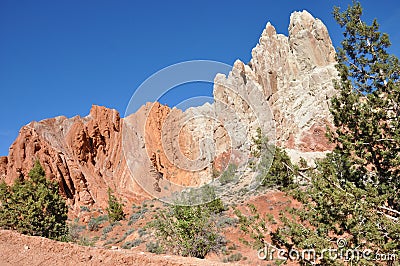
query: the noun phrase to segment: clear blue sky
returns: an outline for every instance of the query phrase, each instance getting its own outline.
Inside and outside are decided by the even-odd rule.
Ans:
[[[0,155],[8,155],[8,148],[17,136],[19,128],[31,121],[62,115],[69,117],[76,115],[87,116],[92,104],[115,108],[123,114],[133,92],[144,80],[157,71],[172,64],[187,60],[202,59],[214,60],[232,64],[237,58],[247,63],[250,59],[251,50],[256,44],[263,29],[269,20],[274,25],[279,33],[286,33],[291,12],[305,9],[323,21],[327,26],[335,46],[339,46],[341,31],[331,16],[333,4],[345,7],[352,1],[303,0],[253,1],[173,1],[152,1],[52,0],[44,1],[0,0]],[[398,27],[400,19],[400,5],[398,0],[361,0],[365,13],[365,20],[369,21],[376,16],[381,25],[381,30],[390,34],[393,45],[391,52],[399,56],[400,50]],[[200,95],[210,95],[211,85],[193,84],[185,90],[181,88],[173,95],[162,100],[172,106],[175,102],[174,97],[184,98],[196,91]]]

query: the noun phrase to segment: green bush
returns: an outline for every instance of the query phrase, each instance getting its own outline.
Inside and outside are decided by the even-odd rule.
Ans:
[[[102,216],[95,217],[97,218],[91,217],[90,219],[87,226],[89,231],[98,231],[100,227],[100,225],[104,222],[108,220],[108,216],[106,215],[102,215]]]
[[[125,214],[123,210],[123,204],[119,201],[117,199],[112,193],[112,192],[111,188],[108,188],[108,196],[109,200],[108,201],[108,205],[107,210],[110,223],[115,223],[113,222],[119,221],[125,218]]]
[[[80,238],[80,233],[85,230],[86,226],[82,225],[80,225],[77,223],[73,223],[69,226],[68,233],[68,241],[77,242]]]
[[[92,218],[89,221],[87,226],[89,231],[98,231],[99,229],[99,223],[96,219]]]
[[[254,204],[248,203],[246,206],[246,210],[244,213],[240,210],[238,208],[234,208],[234,214],[237,216],[240,230],[246,235],[250,237],[249,241],[242,238],[238,238],[240,242],[257,250],[264,247],[264,244],[268,235],[270,234],[270,229],[275,222],[268,213],[261,215],[259,211]]]
[[[154,228],[162,249],[178,255],[204,258],[210,252],[216,252],[220,251],[221,247],[225,245],[225,239],[219,233],[216,224],[216,212],[220,212],[222,203],[218,198],[210,203],[194,206],[187,206],[171,205],[165,210],[158,211],[154,220],[150,223],[150,227]]]
[[[81,213],[82,212],[90,212],[90,210],[88,206],[80,206]]]
[[[221,175],[218,179],[222,185],[224,185],[226,184],[234,181],[238,179],[236,178],[235,174],[236,170],[237,170],[237,166],[233,164],[229,164],[227,168]]]
[[[111,225],[108,226],[104,228],[103,229],[103,233],[104,235],[109,233],[113,230],[113,226]]]
[[[136,212],[132,214],[129,218],[129,220],[128,225],[132,225],[132,224],[137,222],[139,220],[143,218],[145,213],[149,211],[148,210],[147,208],[142,208],[140,209]]]
[[[157,254],[161,254],[163,251],[162,247],[160,246],[159,242],[149,242],[147,243],[146,244],[146,251]]]
[[[225,257],[223,260],[224,263],[230,262],[234,262],[239,261],[242,259],[242,254],[240,253],[234,253],[236,254],[232,254],[228,257]]]
[[[275,152],[274,159],[270,167],[266,172],[262,172],[262,185],[267,187],[271,187],[286,188],[293,184],[293,182],[297,168],[297,167],[292,164],[290,159],[285,150],[278,147],[276,147]],[[263,163],[263,158],[262,161]]]
[[[268,138],[263,135],[259,127],[257,130],[257,136],[253,140],[252,155],[259,160],[259,161],[255,170],[260,173],[258,177],[262,186],[270,188],[276,188],[285,189],[289,187],[294,183],[294,179],[296,175],[298,168],[297,166],[293,165],[290,159],[285,150],[275,146],[269,142]]]
[[[29,180],[17,179],[14,184],[10,186],[6,185],[3,181],[0,185],[0,227],[7,229],[16,230],[21,233],[29,235],[41,236],[54,239],[64,239],[68,236],[68,231],[66,223],[68,210],[65,201],[59,193],[59,188],[58,183],[46,179],[44,170],[37,160],[29,174]]]
[[[136,239],[132,241],[125,242],[122,246],[123,249],[131,249],[133,247],[139,246],[143,241],[140,239]]]

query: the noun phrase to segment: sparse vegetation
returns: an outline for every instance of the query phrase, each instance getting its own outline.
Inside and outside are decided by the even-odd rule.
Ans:
[[[243,239],[242,243],[246,245],[250,246],[257,250],[264,247],[265,239],[267,235],[271,232],[270,229],[271,224],[276,221],[271,221],[270,215],[266,214],[262,216],[257,209],[254,204],[247,204],[246,209],[248,213],[247,215],[242,213],[239,209],[235,208],[233,213],[238,217],[239,221],[240,230],[251,237],[251,242]]]
[[[147,234],[147,233],[146,229],[142,228],[138,228],[138,233],[140,237],[142,237]]]
[[[95,242],[95,239],[91,239],[90,237],[85,236],[81,236],[78,241],[77,244],[83,246],[94,246]]]
[[[223,216],[225,217],[220,217],[217,221],[217,227],[219,228],[223,228],[235,226],[238,224],[238,219],[236,218],[229,217]]]
[[[116,243],[117,239],[116,237],[113,237],[111,238],[104,243],[105,247],[106,246]]]
[[[87,226],[89,231],[98,231],[99,229],[99,223],[96,219],[92,218],[89,221]]]
[[[119,243],[125,240],[128,236],[132,234],[135,230],[134,228],[129,228],[131,229],[127,230],[121,238],[114,243]]]

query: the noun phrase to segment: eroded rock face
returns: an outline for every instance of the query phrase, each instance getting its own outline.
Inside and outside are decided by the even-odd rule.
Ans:
[[[21,128],[17,138],[10,148],[7,160],[1,160],[0,174],[10,183],[18,177],[27,177],[36,159],[40,160],[48,178],[58,181],[61,192],[66,198],[68,203],[73,206],[84,205],[91,205],[106,206],[108,187],[112,188],[115,192],[132,201],[141,200],[147,196],[132,179],[121,151],[121,137],[122,121],[117,111],[98,106],[93,106],[88,116],[82,118],[78,116],[69,119],[62,116],[37,122],[32,122]]]
[[[326,125],[330,125],[332,120],[328,107],[329,99],[336,93],[331,82],[337,75],[335,68],[334,50],[327,29],[320,20],[313,18],[307,11],[291,14],[288,37],[278,33],[269,22],[252,52],[252,59],[247,65],[238,60],[227,77],[219,73],[215,78],[214,95],[215,103],[194,108],[190,108],[184,112],[175,108],[171,109],[158,103],[147,103],[134,114],[122,119],[117,111],[94,105],[88,116],[68,118],[62,116],[37,122],[32,122],[21,128],[17,138],[10,148],[9,156],[0,158],[0,177],[10,183],[17,178],[27,177],[36,159],[42,163],[48,177],[58,181],[62,193],[77,211],[80,205],[96,205],[103,208],[107,202],[107,190],[110,186],[119,196],[131,202],[139,202],[166,189],[169,181],[178,185],[199,185],[209,182],[215,171],[220,172],[231,162],[239,164],[247,159],[251,141],[258,127],[279,145],[286,148],[290,156],[296,161],[303,157],[310,162],[333,148],[325,137]]]
[[[263,91],[264,98],[258,100],[268,102],[272,110],[276,127],[276,136],[277,144],[288,149],[293,158],[297,159],[301,156],[311,159],[322,156],[325,151],[331,150],[332,146],[325,137],[326,125],[331,125],[332,118],[329,109],[329,100],[336,92],[331,81],[338,76],[335,67],[335,52],[326,27],[320,20],[314,18],[306,11],[292,13],[290,18],[289,33],[288,37],[281,34],[277,34],[275,29],[269,22],[264,30],[257,45],[252,51],[252,60],[246,65],[239,60],[235,62],[233,69],[229,76],[217,75],[215,82],[214,97],[222,98],[230,94],[224,87],[236,87],[244,86],[247,91],[259,89]]]

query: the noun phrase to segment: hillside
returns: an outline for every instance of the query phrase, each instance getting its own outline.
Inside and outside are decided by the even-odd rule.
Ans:
[[[57,181],[68,206],[68,221],[72,243],[62,243],[38,237],[28,237],[9,231],[0,231],[0,249],[1,265],[39,265],[50,263],[56,265],[131,265],[135,264],[162,265],[220,265],[222,261],[232,263],[259,265],[260,261],[249,243],[251,239],[239,229],[238,211],[250,215],[253,207],[269,219],[270,232],[278,229],[280,216],[286,212],[288,207],[299,208],[300,202],[282,192],[268,187],[258,187],[260,182],[255,177],[253,149],[259,128],[268,138],[268,144],[279,147],[290,157],[283,157],[282,167],[291,161],[297,163],[302,159],[312,167],[316,159],[325,157],[333,148],[325,136],[327,126],[333,126],[333,119],[329,110],[330,99],[337,93],[332,82],[337,77],[335,52],[326,26],[306,11],[291,14],[287,35],[279,34],[269,22],[264,29],[248,63],[237,60],[228,75],[217,74],[214,80],[213,103],[191,108],[184,111],[154,102],[145,103],[136,113],[123,117],[115,110],[93,104],[87,116],[69,118],[62,116],[29,123],[20,129],[18,136],[10,148],[8,156],[0,158],[0,178],[9,183],[26,178],[35,161],[39,160],[45,171],[47,178]],[[189,187],[202,188],[208,183],[225,205],[223,209],[209,217],[223,238],[224,248],[217,252],[208,254],[204,260],[167,255],[155,255],[154,241],[156,234],[147,226],[160,211],[167,209],[177,193]],[[124,206],[126,219],[111,224],[106,214],[109,187]],[[239,179],[223,175],[235,166]]]

